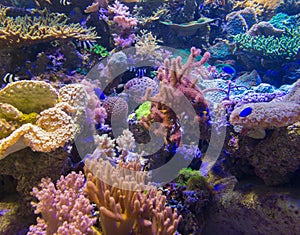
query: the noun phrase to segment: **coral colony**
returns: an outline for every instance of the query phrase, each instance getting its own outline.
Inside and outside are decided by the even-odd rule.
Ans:
[[[187,0],[183,1],[93,0],[1,0],[0,5],[0,235],[185,235],[300,234],[300,1],[258,0]]]

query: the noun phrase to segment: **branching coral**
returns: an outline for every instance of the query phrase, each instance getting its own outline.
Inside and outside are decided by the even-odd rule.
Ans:
[[[96,32],[91,28],[83,28],[79,23],[75,24],[67,24],[67,18],[64,14],[56,13],[50,13],[46,10],[36,12],[40,16],[19,16],[15,18],[6,15],[8,8],[0,7],[0,48],[12,47],[15,48],[25,46],[29,46],[34,44],[56,40],[70,40],[74,39],[85,40],[92,40],[97,38]]]
[[[86,190],[89,196],[90,200],[96,204],[100,212],[100,218],[104,235],[113,234],[128,235],[126,234],[145,235],[170,235],[175,233],[181,217],[177,215],[176,209],[173,213],[170,207],[164,207],[165,201],[165,197],[158,193],[155,188],[147,184],[145,180],[148,178],[148,173],[140,171],[142,166],[134,162],[126,164],[121,162],[115,168],[108,162],[100,158],[94,158],[90,159],[86,159],[85,173],[87,176],[87,185]]]
[[[113,22],[119,27],[113,35],[114,37],[114,41],[116,46],[120,46],[122,48],[130,46],[135,40],[135,36],[132,32],[132,28],[136,26],[138,22],[137,21],[134,17],[130,17],[130,15],[129,8],[123,4],[116,0],[113,5],[108,7],[109,12],[113,13],[114,17],[113,18]]]
[[[180,127],[178,119],[181,115],[188,117],[191,121],[197,120],[201,123],[203,123],[207,120],[203,113],[207,112],[208,107],[208,103],[204,98],[202,91],[196,86],[197,80],[191,81],[191,70],[196,67],[201,67],[209,59],[210,55],[207,51],[199,62],[195,62],[195,58],[199,55],[201,51],[193,47],[189,57],[187,63],[183,65],[181,56],[174,59],[170,60],[165,60],[164,68],[160,67],[158,70],[158,78],[160,81],[160,92],[151,98],[151,87],[146,93],[143,99],[152,101],[151,114],[144,118],[139,122],[148,129],[152,122],[161,122],[161,130],[166,142],[170,141],[179,144],[181,135]],[[189,106],[193,108],[189,110]]]
[[[85,196],[84,189],[84,177],[81,172],[78,174],[73,172],[65,177],[61,176],[60,180],[57,181],[56,186],[52,183],[50,178],[43,178],[38,188],[34,186],[32,193],[39,201],[38,203],[32,201],[32,205],[36,208],[35,211],[36,214],[41,214],[43,218],[37,217],[37,225],[32,225],[29,230],[28,235],[40,234],[47,235],[57,234],[64,235],[72,234],[83,235],[92,234],[92,225],[96,222],[96,218],[92,219],[91,217],[92,207],[89,201]]]
[[[150,32],[145,31],[147,30],[142,30],[141,33],[141,35],[136,36],[136,42],[135,46],[136,50],[136,55],[142,59],[145,59],[150,60],[148,59],[154,60],[152,59],[158,60],[162,60],[162,54],[160,50],[160,46],[157,44],[161,42],[161,41],[157,39],[155,35],[154,35]]]

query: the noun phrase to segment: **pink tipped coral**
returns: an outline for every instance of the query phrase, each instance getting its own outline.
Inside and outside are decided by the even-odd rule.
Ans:
[[[43,234],[48,235],[52,234],[69,235],[69,234],[80,235],[92,234],[92,226],[96,221],[96,219],[92,219],[91,216],[92,207],[89,201],[84,194],[84,177],[81,172],[78,174],[73,172],[65,177],[63,176],[57,181],[56,186],[52,183],[50,178],[43,178],[38,188],[34,187],[32,193],[39,201],[38,203],[32,202],[32,204],[35,208],[35,214],[41,214],[43,218],[37,217],[37,225],[31,225],[27,234],[30,235]]]

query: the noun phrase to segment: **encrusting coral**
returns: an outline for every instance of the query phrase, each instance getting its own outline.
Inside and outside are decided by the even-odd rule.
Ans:
[[[0,129],[4,130],[6,134],[0,141],[0,160],[11,153],[28,146],[34,151],[49,152],[63,146],[74,137],[77,127],[71,114],[85,104],[84,99],[85,95],[84,90],[80,91],[80,85],[68,85],[62,88],[58,93],[51,85],[41,81],[20,81],[10,84],[0,91],[0,99],[2,110],[0,113],[1,121]]]
[[[241,126],[248,129],[255,128],[262,128],[281,127],[290,125],[295,123],[300,120],[300,78],[293,86],[288,94],[280,100],[273,100],[270,102],[248,103],[234,109],[230,116],[230,124],[235,125]]]
[[[50,13],[46,10],[38,11],[34,12],[40,16],[19,16],[15,18],[6,15],[8,9],[0,5],[0,48],[12,47],[16,48],[24,46],[28,46],[39,43],[48,42],[55,40],[70,40],[74,39],[85,40],[93,40],[97,39],[97,35],[93,28],[83,28],[79,23],[75,24],[67,24],[67,18],[64,14],[56,13]]]
[[[86,190],[90,200],[96,204],[100,212],[100,217],[103,233],[106,235],[111,234],[128,235],[126,234],[161,235],[170,235],[175,233],[181,216],[178,216],[176,210],[173,213],[171,207],[165,207],[165,202],[166,198],[156,191],[154,187],[146,183],[146,179],[149,178],[148,173],[141,171],[141,165],[136,162],[125,163],[121,162],[114,168],[109,162],[104,160],[100,157],[87,158],[85,162],[85,173],[87,177],[87,181]]]

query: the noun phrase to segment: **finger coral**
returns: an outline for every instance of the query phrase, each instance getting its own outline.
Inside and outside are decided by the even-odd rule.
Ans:
[[[99,158],[86,159],[85,173],[87,176],[87,185],[86,190],[91,201],[95,202],[99,209],[102,228],[104,235],[113,234],[125,235],[129,234],[140,235],[168,235],[175,234],[181,216],[178,216],[176,210],[173,212],[171,208],[165,206],[166,198],[156,191],[154,187],[145,183],[148,177],[148,173],[141,171],[140,163],[132,162],[126,164],[122,162],[117,165],[117,167],[113,167],[109,162]]]
[[[28,146],[34,151],[49,152],[63,146],[74,137],[76,130],[75,122],[71,116],[74,110],[84,105],[84,101],[85,93],[83,89],[80,85],[67,85],[58,92],[49,84],[41,81],[19,81],[9,85],[0,91],[0,128],[2,131],[0,137],[0,160],[11,153]]]
[[[29,230],[28,235],[41,234],[49,235],[52,234],[74,234],[83,235],[92,234],[92,225],[97,221],[91,218],[92,207],[89,202],[84,193],[84,177],[81,172],[78,174],[73,172],[65,177],[61,176],[61,178],[56,182],[56,186],[52,183],[50,178],[43,178],[38,187],[34,187],[32,193],[39,201],[38,203],[32,201],[32,205],[36,208],[35,211],[36,214],[41,214],[43,218],[37,217],[37,225],[32,225]]]
[[[0,7],[0,48],[12,47],[16,48],[24,46],[29,46],[35,44],[44,42],[48,42],[59,39],[64,40],[70,40],[74,39],[85,40],[92,40],[97,38],[96,32],[91,28],[83,28],[79,23],[75,24],[67,24],[68,19],[65,14],[55,13],[50,13],[46,10],[38,11],[34,12],[40,16],[29,16],[27,15],[14,18],[6,15],[8,8]]]
[[[192,68],[201,67],[209,59],[210,55],[207,51],[200,61],[195,62],[195,58],[200,55],[201,50],[192,47],[188,60],[184,65],[182,62],[182,58],[178,57],[170,61],[166,59],[163,66],[158,69],[158,78],[160,82],[160,89],[158,94],[151,97],[152,87],[149,87],[143,99],[151,101],[152,105],[150,110],[151,114],[146,117],[143,117],[140,122],[145,128],[149,129],[152,122],[158,122],[162,124],[160,130],[156,130],[157,134],[159,133],[163,135],[166,143],[169,141],[179,144],[181,136],[181,132],[178,118],[184,116],[190,119],[190,123],[196,120],[205,124],[206,118],[204,114],[208,108],[208,102],[206,101],[202,92],[195,84],[199,81],[195,78],[192,82]]]

